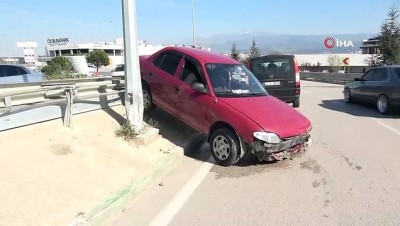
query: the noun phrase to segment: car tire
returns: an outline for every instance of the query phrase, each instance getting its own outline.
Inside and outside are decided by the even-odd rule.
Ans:
[[[219,165],[225,166],[229,166],[237,163],[240,157],[240,144],[239,140],[237,136],[231,129],[227,128],[220,128],[213,132],[210,140],[211,152],[214,159]]]
[[[153,103],[150,89],[149,88],[147,85],[143,84],[142,86],[143,100],[144,113],[147,113],[154,109],[155,105]]]
[[[384,95],[380,95],[377,100],[376,106],[378,111],[382,114],[388,114],[390,111],[390,103],[388,97]]]
[[[295,99],[297,100],[294,100],[292,104],[293,104],[293,108],[299,108],[300,106],[300,99]]]
[[[349,89],[346,88],[343,92],[344,96],[344,101],[347,103],[352,103],[351,93]]]

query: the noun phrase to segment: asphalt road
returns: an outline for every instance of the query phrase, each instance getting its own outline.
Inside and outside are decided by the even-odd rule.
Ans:
[[[183,163],[168,174],[165,178],[134,202],[112,221],[114,225],[233,225],[400,225],[400,124],[399,115],[381,116],[375,109],[351,104],[345,104],[342,100],[342,86],[304,81],[300,109],[313,123],[313,144],[309,151],[293,159],[271,164],[259,163],[251,158],[244,159],[235,166],[225,168],[208,163],[209,147],[205,144],[198,148],[199,136],[189,129],[179,124],[172,128],[164,128],[164,134],[168,134],[168,129],[183,128],[185,137],[195,136],[191,144],[182,142],[177,144],[187,145],[185,153],[187,157]],[[161,122],[173,119],[168,116],[158,116]]]

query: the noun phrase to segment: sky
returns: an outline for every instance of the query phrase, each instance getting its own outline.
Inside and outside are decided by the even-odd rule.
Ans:
[[[249,32],[264,32],[286,34],[336,34],[359,33],[378,33],[381,24],[386,17],[389,9],[392,5],[400,7],[400,0],[335,0],[331,1],[311,0],[200,0],[194,0],[196,36],[211,36],[217,34],[235,34]],[[115,38],[122,37],[122,5],[121,0],[0,0],[0,56],[18,56],[22,56],[22,50],[16,47],[16,41],[36,41],[39,45],[36,52],[44,55],[44,46],[48,38],[58,38],[69,37],[71,43],[76,43],[100,41],[114,41]],[[192,0],[136,0],[137,24],[138,38],[156,44],[189,44],[192,36],[192,13],[191,8]]]

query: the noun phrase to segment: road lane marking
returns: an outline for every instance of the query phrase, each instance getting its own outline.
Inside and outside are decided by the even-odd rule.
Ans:
[[[382,126],[390,130],[398,135],[400,135],[400,131],[395,129],[395,128],[392,127],[381,121],[377,119],[373,118],[372,120],[373,120]]]
[[[208,174],[211,168],[215,165],[209,162],[213,161],[212,156],[206,161],[202,165],[193,176],[180,190],[161,212],[157,216],[157,217],[152,220],[149,225],[152,226],[161,226],[168,225],[176,214],[177,214],[195,190],[200,184]]]

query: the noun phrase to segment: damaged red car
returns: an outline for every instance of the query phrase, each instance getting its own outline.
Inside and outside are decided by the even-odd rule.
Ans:
[[[221,165],[228,166],[237,163],[245,153],[252,153],[261,161],[277,161],[285,159],[298,152],[306,149],[311,140],[310,131],[312,127],[310,121],[302,114],[285,103],[270,95],[252,73],[242,64],[228,57],[208,51],[189,47],[166,47],[150,56],[140,57],[141,73],[145,113],[157,106],[168,112],[191,127],[207,136],[211,149],[211,153],[217,163]]]

